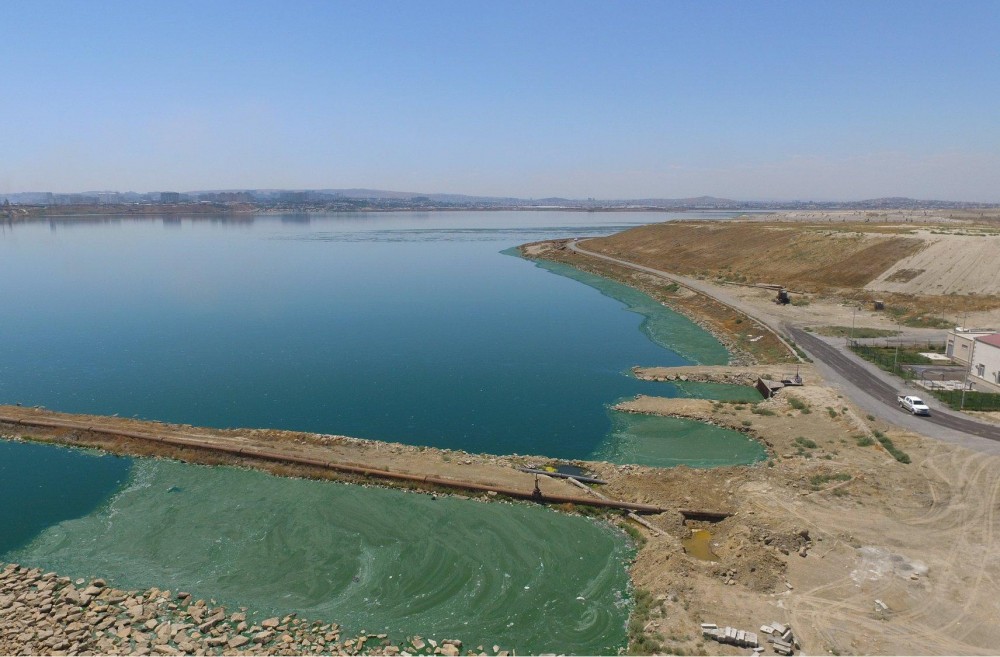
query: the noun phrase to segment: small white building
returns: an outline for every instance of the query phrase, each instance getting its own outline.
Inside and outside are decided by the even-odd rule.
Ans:
[[[1000,334],[996,333],[977,337],[974,342],[972,356],[972,363],[969,374],[969,380],[975,390],[986,392],[1000,392]]]
[[[960,327],[956,327],[948,333],[946,348],[946,355],[952,359],[958,364],[968,367],[970,363],[975,340],[979,337],[993,334],[996,332],[991,329],[971,329]]]

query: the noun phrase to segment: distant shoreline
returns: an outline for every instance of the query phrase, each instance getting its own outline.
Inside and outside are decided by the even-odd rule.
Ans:
[[[418,206],[394,207],[367,206],[347,208],[247,207],[221,207],[198,204],[155,206],[102,206],[101,210],[95,212],[93,206],[11,206],[0,209],[0,221],[7,223],[22,223],[52,219],[63,219],[67,220],[112,217],[147,218],[153,219],[166,216],[193,218],[207,218],[220,215],[244,217],[290,215],[304,215],[424,212],[428,213],[479,212],[553,212],[616,213],[633,212],[670,214],[688,212],[757,214],[771,212],[763,210],[738,210],[703,208],[612,207],[598,208],[547,206],[458,207],[422,207]]]

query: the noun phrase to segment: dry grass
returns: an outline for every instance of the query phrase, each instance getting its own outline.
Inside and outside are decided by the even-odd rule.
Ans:
[[[818,292],[861,287],[873,280],[901,259],[920,250],[924,244],[920,239],[872,232],[872,226],[845,224],[835,226],[783,223],[705,222],[672,222],[639,227],[608,237],[588,241],[588,248],[648,266],[680,274],[740,282],[780,284],[790,288]]]

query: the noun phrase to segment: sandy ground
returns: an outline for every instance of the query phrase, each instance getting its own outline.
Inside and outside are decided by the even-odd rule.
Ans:
[[[821,327],[830,326],[883,329],[901,332],[906,338],[915,340],[924,339],[943,341],[948,329],[922,329],[904,326],[896,322],[892,316],[884,312],[875,311],[871,305],[818,295],[799,295],[792,293],[793,300],[809,302],[801,305],[781,305],[773,303],[775,293],[769,289],[732,285],[719,285],[719,290],[755,307],[755,315],[766,316],[798,326]],[[976,327],[994,327],[1000,330],[1000,308],[975,312],[963,312],[943,313],[939,315],[958,326],[963,324]]]
[[[867,290],[922,295],[977,294],[982,295],[1000,295],[1000,259],[996,255],[1000,246],[1000,210],[970,211],[949,211],[893,210],[895,211],[786,212],[757,216],[748,219],[755,222],[777,221],[823,222],[836,223],[865,221],[871,224],[868,229],[877,232],[880,226],[894,232],[909,223],[910,229],[904,234],[926,241],[926,247],[916,254],[903,259],[866,286]],[[930,228],[925,224],[940,224]]]
[[[964,224],[968,222],[1000,222],[1000,210],[993,208],[985,209],[955,210],[916,210],[908,209],[874,210],[786,211],[763,214],[746,215],[740,219],[765,222],[774,221],[790,221],[842,223],[860,222],[894,224],[918,224],[922,223],[943,224]]]
[[[673,493],[690,496],[703,480],[705,489],[728,500],[736,515],[712,527],[718,563],[701,561],[679,552],[677,543],[691,527],[666,524],[671,536],[650,539],[633,572],[638,586],[648,587],[660,601],[654,628],[670,647],[721,654],[745,654],[744,650],[699,641],[690,628],[701,621],[753,630],[772,620],[791,624],[808,654],[994,654],[1000,642],[1000,601],[996,600],[994,574],[1000,562],[996,533],[1000,483],[1000,457],[983,455],[885,426],[878,427],[914,460],[909,466],[897,462],[877,444],[861,446],[856,439],[874,426],[833,391],[821,384],[811,367],[802,369],[807,386],[786,390],[754,411],[748,406],[696,400],[641,398],[622,406],[633,411],[697,417],[749,431],[769,445],[774,466],[731,468],[700,474],[683,473],[689,488]],[[890,611],[882,616],[875,612],[875,599],[885,601]],[[794,408],[788,398],[795,397],[809,412]]]
[[[903,259],[867,286],[869,290],[925,295],[970,294],[1000,294],[1000,260],[997,256],[1000,251],[1000,235],[994,234],[969,235],[965,234],[935,234],[928,231],[918,231],[917,235],[927,242],[926,248],[914,255]]]

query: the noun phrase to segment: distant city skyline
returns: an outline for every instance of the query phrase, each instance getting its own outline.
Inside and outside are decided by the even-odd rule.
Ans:
[[[624,199],[712,196],[750,201],[771,200],[849,201],[888,197],[1000,203],[1000,45],[996,38],[1000,7],[998,2],[765,2],[426,2],[320,3],[238,2],[52,2],[42,0],[4,4],[5,37],[0,42],[0,84],[6,100],[0,106],[0,195],[23,192],[156,191],[364,188],[435,194],[529,198]]]

